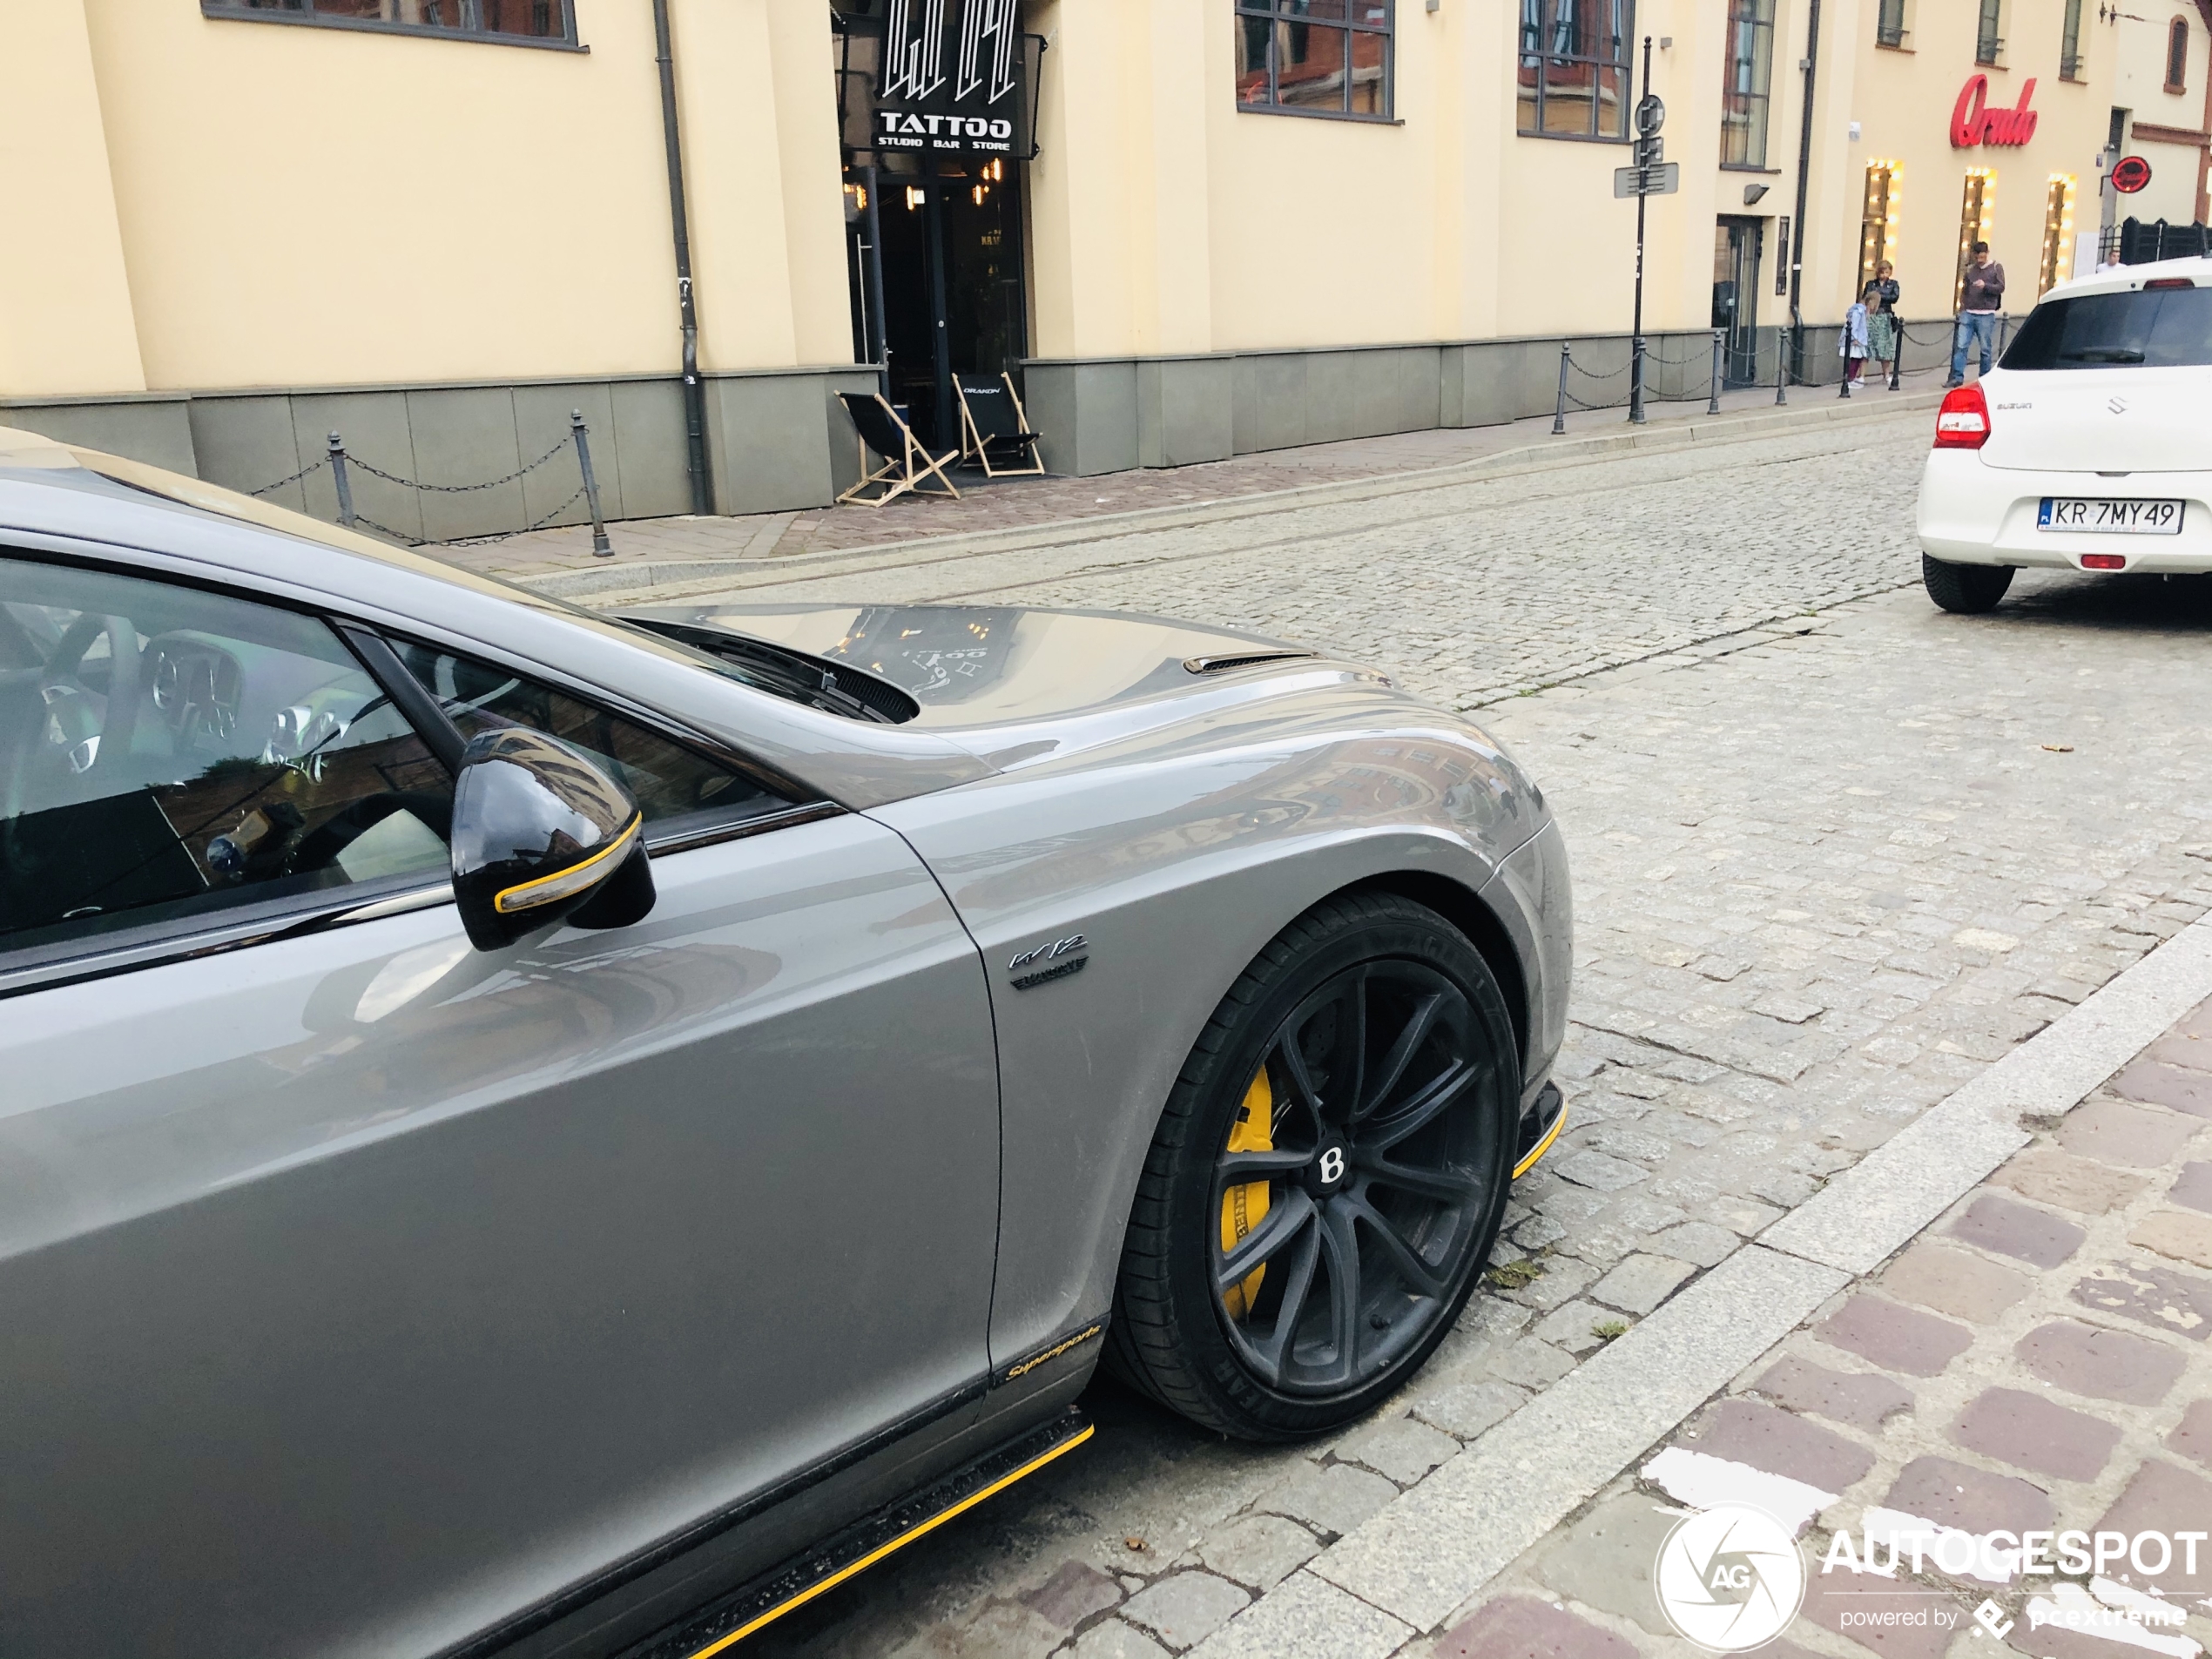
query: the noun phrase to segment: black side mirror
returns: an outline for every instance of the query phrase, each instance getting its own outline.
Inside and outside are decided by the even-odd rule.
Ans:
[[[469,939],[480,950],[499,949],[563,920],[583,927],[617,928],[638,921],[652,909],[656,894],[643,834],[642,813],[628,792],[576,751],[535,731],[510,728],[481,733],[467,743],[455,781],[450,845],[455,896]]]

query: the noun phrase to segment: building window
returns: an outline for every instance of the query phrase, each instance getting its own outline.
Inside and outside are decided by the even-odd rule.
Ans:
[[[2074,238],[2074,227],[2077,181],[2074,175],[2050,175],[2047,192],[2047,207],[2039,270],[2037,298],[2069,275]]]
[[[2004,43],[2000,34],[2002,0],[1979,0],[1979,13],[1976,40],[1976,63],[1985,65],[1997,65]]]
[[[1877,45],[1900,49],[1909,31],[1905,19],[1906,0],[1879,0],[1877,16]]]
[[[1628,138],[1630,99],[1629,43],[1632,33],[1632,0],[1521,0],[1518,131],[1525,135],[1620,140]]]
[[[2164,91],[2171,95],[2184,92],[2188,40],[2188,29],[2185,17],[2175,17],[2170,24],[2167,56]]]
[[[1393,15],[1395,0],[1237,0],[1237,100],[1240,111],[1384,119],[1393,118]]]
[[[1775,0],[1730,0],[1724,69],[1721,165],[1760,168],[1765,166]]]
[[[2060,64],[2060,78],[2067,80],[2081,80],[2082,58],[2080,49],[2080,30],[2083,0],[2066,0],[2063,16]]]
[[[1966,272],[1972,260],[1972,245],[1976,241],[1991,242],[1993,227],[1996,171],[1989,168],[1970,168],[1965,177],[1954,284],[1953,311],[1962,307]]]
[[[575,44],[575,37],[569,0],[201,0],[202,14],[209,17],[311,24],[337,27],[486,39],[516,44]]]
[[[1873,280],[1879,266],[1885,260],[1895,263],[1900,214],[1902,162],[1894,160],[1870,161],[1865,171],[1862,212],[1861,254],[1857,293],[1863,293],[1867,283]]]

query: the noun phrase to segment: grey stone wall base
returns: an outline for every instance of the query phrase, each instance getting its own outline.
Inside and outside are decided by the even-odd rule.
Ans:
[[[54,401],[0,400],[0,423],[143,461],[250,495],[310,466],[326,455],[328,433],[341,434],[349,455],[388,473],[427,484],[467,485],[504,475],[545,454],[569,435],[570,410],[581,410],[589,428],[605,518],[618,520],[680,515],[692,510],[681,381],[671,376],[421,387],[282,389]],[[857,437],[835,392],[875,389],[875,375],[865,368],[833,367],[707,377],[709,469],[718,513],[746,515],[825,505],[860,475]],[[588,520],[586,503],[569,501],[582,480],[572,450],[516,481],[467,493],[422,492],[395,485],[359,467],[349,478],[357,511],[406,537],[435,542]],[[267,501],[330,523],[338,517],[334,482],[326,469],[267,495]]]
[[[189,475],[196,475],[194,437],[188,417],[188,400],[182,395],[172,397],[118,397],[111,400],[71,399],[51,401],[0,400],[0,425],[36,433],[60,442],[104,451]]]
[[[1558,399],[1561,341],[1554,337],[1147,358],[1031,360],[1024,364],[1025,400],[1051,472],[1080,476],[1227,458],[1231,455],[1426,429],[1500,424],[1551,413]],[[1712,334],[1709,328],[1647,335],[1646,395],[1676,401],[1706,395],[1712,372]],[[1569,408],[1626,403],[1633,341],[1625,334],[1570,337]],[[1841,374],[1837,325],[1806,328],[1802,366],[1792,370],[1792,384],[1834,385]],[[1778,328],[1757,330],[1758,380],[1772,385]],[[1947,324],[1919,323],[1919,332],[1944,331],[1944,347],[1908,348],[1907,367],[1926,367],[1947,351]]]
[[[313,464],[335,429],[353,455],[390,474],[426,483],[466,485],[507,474],[558,444],[576,408],[590,425],[606,518],[623,521],[691,511],[684,401],[677,378],[641,376],[498,384],[302,388],[0,401],[0,422],[155,464],[250,494]],[[1426,429],[1500,424],[1551,412],[1557,393],[1559,341],[1533,339],[1142,358],[1032,361],[1024,366],[1024,399],[1050,472],[1076,476],[1197,463],[1271,449]],[[732,516],[826,506],[860,475],[858,439],[835,394],[874,390],[873,371],[854,365],[707,376],[707,440],[714,511]],[[352,482],[358,511],[407,537],[437,542],[585,519],[573,457],[563,455],[542,470],[489,490],[421,494],[357,471]],[[1703,395],[1711,374],[1709,330],[1649,335],[1649,395],[1667,401]],[[1630,341],[1622,334],[1575,337],[1569,391],[1582,406],[1625,401]],[[268,496],[275,503],[334,522],[335,492],[327,470]],[[1804,368],[1809,383],[1832,385],[1840,373],[1834,325],[1807,329]],[[1942,343],[1908,347],[1907,367],[1928,367],[1948,354],[1948,323],[1912,325]],[[1761,376],[1770,385],[1777,330],[1760,330]]]

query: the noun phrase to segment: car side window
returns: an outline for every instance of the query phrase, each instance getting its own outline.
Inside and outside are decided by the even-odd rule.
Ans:
[[[452,779],[329,626],[312,617],[159,581],[0,556],[0,952],[39,948],[135,927],[348,887],[403,887],[447,872]]]
[[[396,639],[390,642],[406,666],[447,711],[466,737],[509,726],[528,727],[557,738],[580,751],[627,787],[638,803],[650,832],[666,833],[737,822],[779,810],[790,803],[742,772],[697,752],[664,735],[560,690],[475,659]]]

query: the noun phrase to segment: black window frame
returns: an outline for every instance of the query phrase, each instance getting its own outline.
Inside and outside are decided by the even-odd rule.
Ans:
[[[742,772],[789,804],[753,817],[694,826],[678,820],[646,829],[645,843],[655,858],[843,815],[845,809],[797,779],[659,711],[537,664],[518,664],[482,643],[404,635],[241,584],[69,549],[12,540],[0,545],[0,560],[20,560],[160,583],[311,618],[330,628],[450,772],[461,736],[456,727],[433,733],[424,708],[445,718],[434,697],[405,671],[388,643],[395,637],[475,658],[605,710],[719,765]],[[27,948],[0,944],[0,1004],[13,997],[454,902],[448,874],[385,876],[347,888],[285,895]]]
[[[1635,30],[1635,0],[1521,0],[1513,67],[1515,78],[1516,137],[1562,141],[1625,145],[1632,142],[1632,111],[1636,97],[1633,44]],[[1551,67],[1587,64],[1593,72],[1590,96],[1592,130],[1586,132],[1546,131],[1546,92]],[[1558,40],[1560,7],[1575,7],[1592,3],[1618,13],[1620,22],[1613,40],[1616,54],[1611,57],[1558,51],[1547,44]],[[1595,95],[1596,71],[1605,68],[1617,69],[1621,76],[1617,133],[1598,131],[1602,105]],[[1520,75],[1533,58],[1536,66],[1533,100],[1526,96]],[[1522,111],[1534,106],[1534,125],[1521,125]]]
[[[466,24],[469,14],[480,14],[478,0],[445,0],[462,8],[463,22],[452,26],[418,24],[315,11],[316,0],[200,0],[201,15],[210,20],[260,23],[513,47],[588,52],[590,49],[577,38],[574,0],[543,0],[560,13],[562,33],[542,36],[494,31]]]
[[[1398,125],[1395,104],[1396,37],[1395,24],[1397,0],[1346,0],[1345,18],[1315,17],[1295,9],[1311,0],[1233,0],[1232,24],[1241,35],[1256,27],[1265,29],[1268,98],[1263,101],[1248,101],[1240,91],[1235,93],[1237,112],[1273,116],[1287,116],[1377,125]],[[1345,36],[1344,107],[1339,111],[1282,102],[1274,43],[1282,24],[1333,30]],[[1358,111],[1351,109],[1352,37],[1362,34],[1379,38],[1382,44],[1381,112]],[[1369,4],[1379,4],[1385,16],[1379,24],[1353,15]]]
[[[1729,0],[1722,98],[1720,164],[1723,169],[1766,172],[1771,108],[1773,58],[1777,0]],[[1744,72],[1758,80],[1754,90],[1739,90],[1737,82]],[[1730,153],[1740,137],[1745,154],[1734,157]],[[1750,56],[1746,58],[1743,44],[1748,29]],[[1739,106],[1743,113],[1740,120],[1731,118]]]
[[[1979,0],[1974,62],[1979,66],[1990,67],[2001,66],[2005,41],[2002,35],[2004,0]]]
[[[2170,21],[2168,38],[2163,91],[2174,95],[2185,93],[2189,31],[2186,17],[2177,16]]]
[[[2060,77],[2062,81],[2077,82],[2084,78],[2081,73],[2084,59],[2081,49],[2081,22],[2084,0],[2066,0],[2062,12],[2060,59]]]
[[[1911,32],[1905,20],[1907,0],[1878,0],[1876,15],[1876,45],[1898,50],[1907,50],[1903,44]]]

